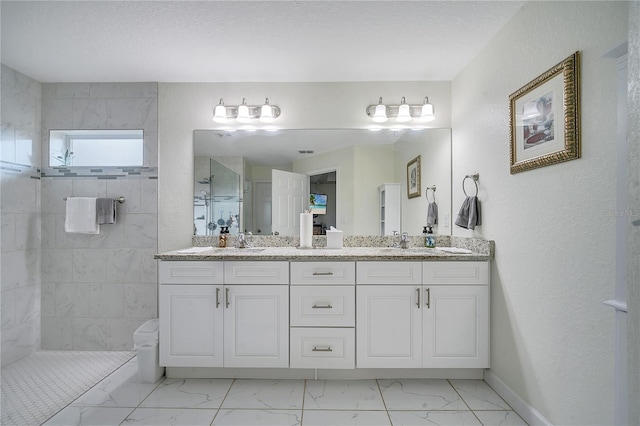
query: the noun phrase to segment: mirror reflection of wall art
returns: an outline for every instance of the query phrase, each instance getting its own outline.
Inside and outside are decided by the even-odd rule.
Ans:
[[[579,158],[581,154],[580,133],[580,104],[579,99],[580,79],[579,52],[576,52],[567,58],[510,95],[510,173],[512,174]]]
[[[419,155],[407,164],[407,188],[408,198],[420,197],[421,193],[421,180],[420,159]]]

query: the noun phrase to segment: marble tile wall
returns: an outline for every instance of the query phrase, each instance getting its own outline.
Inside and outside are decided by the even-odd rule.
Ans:
[[[45,168],[42,183],[42,348],[62,350],[130,350],[133,346],[133,331],[146,320],[157,317],[157,265],[153,257],[157,250],[157,83],[57,83],[43,85],[42,117],[43,129],[43,156],[48,157],[47,134],[50,129],[143,129],[145,140],[144,165],[148,168],[142,175],[136,172],[113,175],[108,169],[88,177],[67,177]],[[68,234],[64,232],[65,203],[63,198],[68,196],[126,197],[125,204],[118,204],[117,224],[102,225],[99,235]]]
[[[40,198],[41,184],[39,175],[41,158],[40,153],[41,127],[40,123],[42,84],[8,67],[2,65],[0,72],[2,98],[1,102],[0,209],[1,238],[0,242],[1,320],[1,358],[3,367],[39,349],[40,339],[40,313],[41,211]]]

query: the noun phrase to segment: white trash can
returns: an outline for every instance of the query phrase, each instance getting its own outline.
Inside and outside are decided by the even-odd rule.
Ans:
[[[134,333],[134,349],[137,353],[138,371],[139,379],[141,383],[155,383],[159,378],[163,376],[165,372],[165,368],[159,366],[159,319],[154,319],[146,322],[137,329]]]

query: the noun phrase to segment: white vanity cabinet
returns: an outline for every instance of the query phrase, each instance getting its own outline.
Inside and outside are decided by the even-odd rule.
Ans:
[[[422,315],[419,300],[422,288],[422,262],[415,262],[366,261],[357,263],[357,326],[356,339],[358,368],[422,368],[421,340],[422,330]]]
[[[353,369],[355,364],[355,262],[291,262],[290,315],[290,368],[300,368]]]
[[[159,270],[160,328],[160,362],[161,366],[185,367],[288,367],[288,325],[289,289],[288,262],[262,262],[161,261]]]
[[[490,320],[489,303],[489,262],[423,262],[423,299],[424,303],[422,349],[424,367],[439,368],[489,368],[489,325]]]
[[[358,262],[357,275],[357,368],[489,368],[489,281],[488,262]]]
[[[223,260],[218,261],[163,260],[159,264],[160,365],[170,367],[203,367],[331,369],[351,369],[402,368],[409,369],[454,368],[476,369],[489,367],[489,261],[360,260],[340,261],[266,260]]]

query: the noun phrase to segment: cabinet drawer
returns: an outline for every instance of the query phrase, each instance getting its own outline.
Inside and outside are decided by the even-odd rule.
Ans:
[[[316,326],[320,327],[337,326],[355,326],[355,286],[292,286],[290,289],[290,322],[291,326]]]
[[[420,285],[422,282],[422,262],[403,262],[381,261],[374,261],[370,262],[366,261],[364,262],[357,262],[357,284],[391,284]]]
[[[292,328],[290,332],[290,368],[315,368],[338,369],[353,369],[355,365],[355,340],[353,328]]]
[[[224,261],[224,280],[225,284],[289,284],[289,263],[286,261]]]
[[[331,285],[336,285],[355,284],[355,262],[291,262],[291,285],[312,285],[316,284]]]
[[[159,284],[223,284],[223,262],[219,261],[159,261]]]
[[[460,261],[458,262],[423,262],[423,272],[424,284],[433,285],[441,284],[458,285],[489,285],[489,262],[474,262]]]

